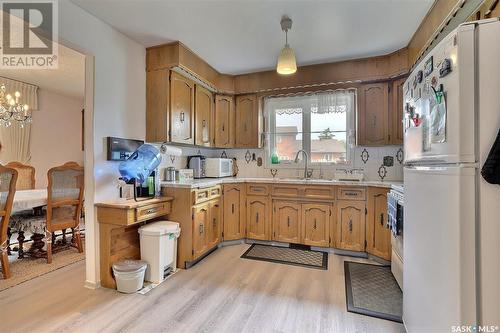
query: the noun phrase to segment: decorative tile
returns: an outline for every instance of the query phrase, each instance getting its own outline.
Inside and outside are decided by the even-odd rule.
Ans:
[[[202,155],[201,152],[200,148],[199,150],[198,148],[197,155]]]
[[[402,148],[399,148],[396,154],[396,158],[400,165],[401,163],[402,165],[404,158],[404,152]]]
[[[275,178],[278,172],[278,170],[276,169],[270,169],[270,172],[273,178]]]
[[[383,181],[384,179],[387,175],[387,168],[383,165],[381,165],[378,170],[378,174],[379,178]]]
[[[174,163],[175,159],[175,155],[169,155],[169,156],[171,163]]]
[[[364,164],[366,164],[369,159],[370,156],[367,150],[368,149],[363,149],[362,153],[361,154],[361,158]]]
[[[245,154],[245,160],[247,164],[250,163],[250,162],[252,158],[252,156],[249,150],[247,150]]]
[[[394,157],[392,156],[384,156],[383,159],[383,165],[387,167],[391,167],[394,166]]]
[[[223,158],[227,158],[227,155],[225,150],[222,151],[224,152],[222,152],[220,157]]]

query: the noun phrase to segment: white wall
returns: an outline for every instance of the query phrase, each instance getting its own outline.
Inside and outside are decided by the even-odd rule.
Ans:
[[[74,161],[81,165],[83,164],[83,152],[81,148],[81,138],[82,133],[81,114],[83,107],[83,99],[65,96],[45,89],[40,88],[38,91],[38,110],[32,112],[33,121],[31,127],[30,145],[31,155],[31,159],[30,164],[36,168],[36,188],[47,188],[47,171],[52,167],[57,166],[69,161]]]
[[[93,137],[86,137],[86,146],[92,145],[93,153],[85,151],[86,181],[86,272],[87,285],[93,285],[99,281],[98,231],[93,208],[95,202],[115,199],[119,197],[113,182],[118,178],[117,164],[106,160],[105,136],[114,136],[141,139],[145,138],[145,48],[112,28],[68,0],[59,1],[59,39],[64,44],[93,57],[87,57],[86,66],[94,64],[94,80],[93,91],[86,91],[86,110],[93,111],[86,115],[86,126],[91,120],[93,124]],[[92,77],[87,69],[87,79]],[[88,97],[94,95],[93,103]],[[93,170],[93,175],[88,174],[88,170]],[[86,89],[92,86],[87,83]]]

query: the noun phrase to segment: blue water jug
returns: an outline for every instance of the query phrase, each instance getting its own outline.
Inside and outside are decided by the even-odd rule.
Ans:
[[[133,179],[140,184],[144,183],[150,175],[158,166],[161,162],[162,158],[159,150],[154,146],[150,144],[143,144],[125,161],[121,162],[119,166],[119,171],[123,180],[127,183]]]

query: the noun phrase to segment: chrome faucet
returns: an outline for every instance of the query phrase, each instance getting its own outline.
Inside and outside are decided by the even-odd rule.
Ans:
[[[298,163],[299,159],[299,154],[302,153],[305,157],[305,162],[304,175],[304,179],[308,179],[312,177],[311,176],[309,173],[308,168],[308,162],[309,158],[308,154],[304,149],[303,151],[302,149],[297,152],[294,162],[297,163]]]

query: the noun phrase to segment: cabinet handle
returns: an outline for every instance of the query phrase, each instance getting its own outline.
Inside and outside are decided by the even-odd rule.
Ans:
[[[231,211],[232,209],[232,214],[234,214],[234,202],[232,205]]]
[[[180,122],[184,122],[185,119],[184,112],[181,112],[180,115]]]
[[[352,221],[352,220],[349,220],[349,232],[353,233],[352,232],[353,230]]]
[[[259,221],[259,213],[256,213],[256,223],[260,222]]]
[[[288,215],[287,220],[287,226],[290,227],[290,218]]]
[[[222,132],[226,131],[225,130],[225,126],[223,122],[222,127]]]
[[[216,227],[216,218],[213,218],[213,226]]]
[[[202,127],[206,127],[206,120],[202,120]]]
[[[204,225],[200,223],[199,228],[200,226],[199,230],[200,229],[199,233],[202,234],[204,231]]]
[[[246,133],[247,129],[247,125],[248,124],[244,123],[244,130]]]
[[[380,225],[383,226],[384,215],[382,212],[380,215]]]
[[[317,229],[317,221],[318,220],[314,219],[314,227],[312,228]]]
[[[214,207],[218,208],[220,206],[217,204],[215,204]]]
[[[373,115],[373,128],[376,128],[377,116],[375,115]]]

